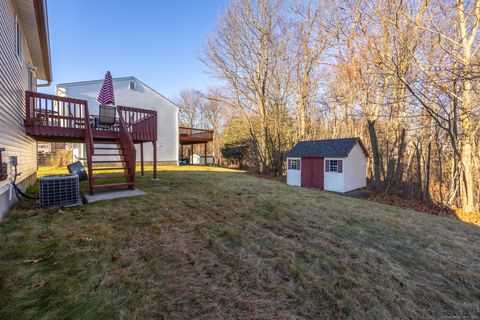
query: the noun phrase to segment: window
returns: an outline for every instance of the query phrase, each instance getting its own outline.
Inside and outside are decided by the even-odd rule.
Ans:
[[[325,160],[325,172],[335,172],[342,173],[343,171],[343,160]]]
[[[15,22],[15,34],[16,54],[19,59],[21,58],[22,52],[22,38],[19,20],[17,15]]]
[[[136,88],[136,83],[134,81],[130,81],[129,84],[129,89],[131,90],[135,90]]]
[[[288,159],[288,170],[300,170],[300,159]]]
[[[330,160],[329,167],[329,171],[332,172],[338,172],[338,160]]]

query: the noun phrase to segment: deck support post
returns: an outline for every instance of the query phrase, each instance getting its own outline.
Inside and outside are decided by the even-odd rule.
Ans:
[[[207,156],[207,144],[205,141],[204,146],[204,161],[205,161],[204,165],[206,166],[208,165]]]
[[[140,143],[140,152],[141,154],[140,153],[141,159],[141,176],[144,176],[144,154],[143,143],[144,142]]]
[[[156,141],[152,141],[153,147],[153,179],[155,180],[159,179],[157,177],[157,148]]]

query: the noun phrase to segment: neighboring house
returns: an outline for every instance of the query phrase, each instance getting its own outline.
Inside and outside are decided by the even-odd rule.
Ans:
[[[297,186],[318,188],[342,193],[361,188],[366,186],[366,165],[368,154],[363,144],[359,138],[346,138],[340,139],[305,141],[298,142],[287,154],[287,184]]]
[[[35,181],[37,168],[36,153],[36,141],[27,135],[24,127],[25,111],[25,90],[36,91],[38,79],[47,81],[48,83],[52,80],[50,58],[48,24],[46,4],[44,0],[0,0],[0,149],[6,149],[2,153],[3,161],[8,163],[11,156],[18,156],[18,171],[22,173],[17,179],[17,183],[23,189]],[[12,167],[9,162],[7,169],[9,178],[0,182],[0,220],[14,202],[9,191],[10,187],[9,179],[12,173]]]
[[[178,115],[179,109],[177,105],[141,81],[133,77],[113,78],[115,105],[135,107],[157,111],[157,158],[158,164],[171,165],[178,165],[179,128],[178,121]],[[100,80],[66,83],[56,85],[55,94],[59,96],[81,99],[87,101],[91,116],[92,115],[98,114],[99,104],[97,99],[104,79]],[[145,163],[152,162],[153,156],[152,145],[147,142],[144,146]],[[78,148],[78,144],[74,149],[74,154],[81,158],[85,158],[85,151],[83,147]],[[140,146],[136,144],[137,152],[137,161],[140,161]]]

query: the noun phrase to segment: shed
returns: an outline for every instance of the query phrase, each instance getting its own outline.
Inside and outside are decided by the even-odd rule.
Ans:
[[[366,164],[368,155],[367,151],[360,138],[350,138],[319,140],[301,141],[294,146],[287,154],[287,185],[316,188],[343,193],[353,190],[361,188],[366,186]]]

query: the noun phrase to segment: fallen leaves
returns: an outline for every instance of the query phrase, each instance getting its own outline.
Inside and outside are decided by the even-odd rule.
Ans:
[[[480,213],[466,213],[459,209],[455,210],[446,207],[442,207],[431,203],[426,203],[417,199],[408,199],[393,195],[389,195],[379,192],[375,192],[369,189],[366,193],[366,198],[369,200],[394,206],[418,211],[435,215],[454,218],[458,219],[464,222],[474,224],[480,226]]]
[[[35,283],[31,285],[28,289],[29,290],[40,288],[44,286],[50,282],[47,280],[42,280],[40,281]]]
[[[80,240],[82,242],[88,242],[92,241],[92,238],[87,236],[83,236],[85,237],[81,237]]]
[[[30,209],[26,211],[25,214],[28,217],[32,217],[37,215],[38,213],[36,209]]]
[[[47,241],[52,239],[53,238],[51,234],[47,233],[43,233],[45,234],[41,234],[39,237],[40,240],[43,241]]]
[[[368,190],[367,199],[377,202],[391,205],[407,209],[412,209],[418,211],[432,214],[440,216],[448,216],[453,217],[454,213],[452,209],[444,207],[439,206],[432,203],[426,203],[418,199],[404,198],[394,195],[390,195],[379,192],[375,192],[371,190]]]
[[[47,260],[48,259],[52,257],[52,256],[56,253],[52,252],[51,253],[45,256],[41,257],[33,257],[32,259],[28,259],[23,261],[24,263],[28,263],[35,264],[41,261]]]
[[[480,214],[476,213],[468,213],[464,212],[461,210],[457,209],[455,212],[455,214],[461,221],[473,224],[480,226]]]

